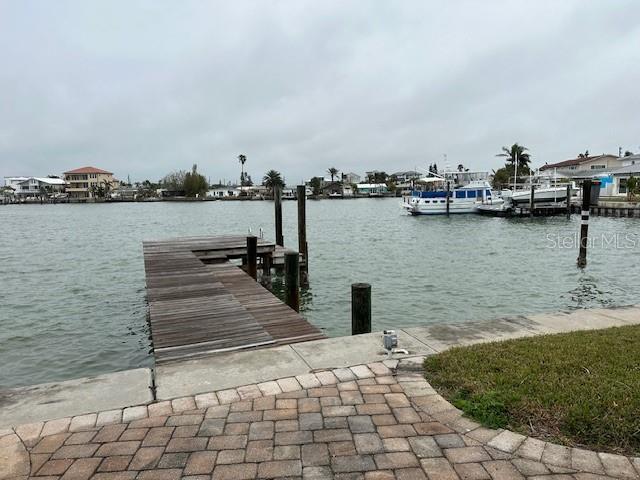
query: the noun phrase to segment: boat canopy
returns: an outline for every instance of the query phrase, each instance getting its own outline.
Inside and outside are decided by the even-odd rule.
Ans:
[[[444,182],[445,180],[444,178],[436,177],[423,177],[416,180],[414,180],[418,183],[433,183]]]

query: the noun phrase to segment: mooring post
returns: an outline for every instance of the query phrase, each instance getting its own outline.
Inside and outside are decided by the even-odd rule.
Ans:
[[[534,207],[535,189],[535,185],[531,185],[530,200],[530,204],[529,209],[530,207],[530,217],[531,219],[534,215]]]
[[[308,247],[306,236],[306,185],[297,185],[297,192],[298,218],[298,234],[299,252],[302,256],[304,262],[304,266],[301,266],[300,279],[301,286],[308,286],[308,270],[309,266]]]
[[[271,288],[271,271],[273,262],[271,253],[267,253],[262,256],[262,267],[261,284],[265,287],[269,289]]]
[[[255,281],[257,278],[257,236],[247,236],[247,272]]]
[[[282,226],[283,228],[282,219],[282,188],[280,185],[276,185],[274,189],[275,220],[276,245],[284,246],[283,233]]]
[[[446,188],[446,215],[449,216],[450,212],[450,181],[447,181]]]
[[[292,251],[287,251],[285,254],[285,298],[286,304],[297,312],[299,312],[299,256],[298,252]]]
[[[585,180],[583,184],[582,199],[581,224],[580,235],[579,256],[577,260],[578,267],[583,268],[587,265],[587,254],[588,230],[590,210],[591,192],[591,180]]]
[[[567,219],[570,219],[571,215],[571,186],[569,183],[566,188],[566,203],[567,201],[566,211]]]
[[[355,283],[351,285],[352,307],[352,335],[362,334],[371,332],[371,285],[367,283]]]

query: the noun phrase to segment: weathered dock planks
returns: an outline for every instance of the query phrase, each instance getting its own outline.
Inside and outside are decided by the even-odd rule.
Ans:
[[[168,240],[143,242],[143,247],[151,332],[156,363],[236,350],[287,344],[323,338],[323,333],[256,282],[239,267],[229,261],[246,256],[246,236],[222,236],[218,237],[187,237]],[[258,238],[258,257],[270,256],[274,265],[283,262],[285,249]]]

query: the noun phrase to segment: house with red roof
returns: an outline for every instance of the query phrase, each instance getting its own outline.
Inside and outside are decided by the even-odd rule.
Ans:
[[[588,173],[587,177],[597,174],[600,170],[606,170],[619,167],[623,165],[623,158],[610,154],[603,154],[601,155],[583,156],[551,164],[546,164],[540,168],[541,171],[548,170],[556,170],[559,175],[564,175],[568,177],[575,177],[579,173],[581,174]]]
[[[64,172],[64,178],[67,183],[66,191],[71,199],[86,199],[103,197],[108,196],[109,192],[118,186],[118,182],[111,172],[90,166],[87,166]]]

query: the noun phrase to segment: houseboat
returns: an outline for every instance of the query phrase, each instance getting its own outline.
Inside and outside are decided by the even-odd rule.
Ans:
[[[404,197],[402,207],[412,215],[435,215],[447,213],[447,204],[449,214],[476,213],[479,205],[498,205],[503,203],[502,199],[492,191],[491,186],[486,179],[489,175],[484,172],[455,172],[441,176],[436,174],[416,180],[413,189],[408,196]],[[450,191],[446,191],[449,184]]]

